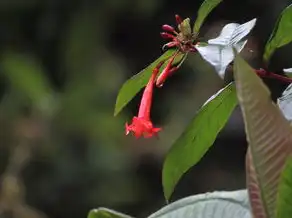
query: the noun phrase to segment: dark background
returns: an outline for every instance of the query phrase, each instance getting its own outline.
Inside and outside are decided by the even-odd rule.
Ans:
[[[206,100],[226,83],[217,76],[212,69],[197,58],[189,58],[187,63],[155,93],[152,115],[154,123],[164,129],[159,139],[137,139],[124,136],[124,123],[136,114],[141,94],[136,97],[118,117],[113,117],[115,99],[119,89],[124,81],[145,67],[161,54],[161,47],[165,41],[160,38],[159,34],[162,23],[175,24],[174,15],[178,13],[183,17],[190,17],[193,22],[196,17],[196,12],[202,1],[112,0],[0,0],[0,201],[0,218],[40,218],[44,217],[59,218],[75,218],[86,217],[89,210],[100,206],[107,207],[138,217],[145,217],[165,204],[161,184],[161,169],[165,154],[171,145],[182,132],[195,113]],[[244,159],[246,145],[243,125],[238,107],[225,129],[219,136],[214,145],[198,165],[192,168],[183,178],[176,189],[172,200],[199,193],[216,190],[232,190],[245,188]],[[232,0],[225,0],[208,17],[201,31],[202,40],[207,40],[218,35],[223,25],[229,22],[243,23],[257,17],[257,25],[250,36],[248,45],[243,52],[244,57],[256,68],[261,67],[261,58],[264,46],[281,11],[290,2],[283,0],[248,0],[244,1]],[[274,54],[269,69],[277,73],[283,68],[292,67],[290,63],[290,46],[286,46]],[[267,81],[274,98],[280,94],[286,85],[273,81]]]

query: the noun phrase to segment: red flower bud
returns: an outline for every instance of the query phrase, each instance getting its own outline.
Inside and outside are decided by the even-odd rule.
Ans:
[[[161,74],[158,77],[156,81],[156,86],[158,87],[162,87],[163,84],[168,77],[179,68],[175,67],[177,66],[172,67],[172,64],[175,58],[178,53],[177,51],[169,60],[169,61],[166,66],[163,70]]]
[[[183,22],[182,18],[178,15],[176,13],[175,17],[177,25],[179,25]]]
[[[172,26],[168,25],[167,26],[166,24],[162,26],[162,29],[165,31],[171,32],[175,32],[175,30]]]
[[[161,35],[161,37],[165,39],[173,39],[176,37],[168,33],[164,32],[163,32],[159,34]]]

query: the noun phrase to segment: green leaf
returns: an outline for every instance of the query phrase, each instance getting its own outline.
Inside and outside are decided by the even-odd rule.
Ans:
[[[133,98],[147,83],[151,75],[153,70],[157,65],[160,61],[167,59],[172,56],[175,52],[175,51],[176,50],[172,49],[167,51],[161,56],[151,64],[143,70],[126,81],[123,85],[118,94],[115,107],[114,116],[116,116]],[[183,55],[179,53],[176,58],[174,62],[174,64],[178,62],[182,59]]]
[[[99,209],[94,209],[90,211],[87,217],[88,218],[133,218],[129,216],[106,208],[97,208]]]
[[[234,64],[234,74],[238,99],[243,115],[247,140],[249,144],[246,167],[247,171],[247,184],[249,192],[250,200],[254,217],[275,218],[276,199],[281,171],[287,158],[291,153],[292,139],[292,134],[290,124],[284,117],[277,105],[273,103],[270,96],[270,92],[263,82],[249,65],[237,54]]]
[[[238,191],[226,192],[224,191],[220,192],[216,192],[201,194],[189,197],[182,199],[170,204],[156,212],[147,218],[171,218],[169,217],[178,218],[241,218],[251,218],[250,214],[250,210],[247,191],[245,190],[240,190]]]
[[[230,83],[229,85],[219,91],[208,100],[198,112],[186,129],[171,148],[166,157],[163,168],[163,184],[165,199],[169,199],[176,185],[184,173],[193,166],[200,161],[200,160],[208,150],[215,140],[217,135],[226,123],[237,103],[235,88],[233,83]]]
[[[291,31],[292,27],[292,5],[289,5],[289,6],[285,8],[278,19],[273,31],[265,47],[264,55],[263,57],[265,62],[268,63],[272,55],[276,49],[285,45],[291,42],[292,40],[292,35]]]
[[[289,158],[286,162],[284,169],[282,173],[280,182],[279,187],[279,189],[277,201],[277,218],[287,218],[291,217],[292,211],[292,206],[291,208],[292,202],[292,157],[289,157]]]
[[[39,62],[34,58],[28,55],[21,54],[15,53],[5,53],[2,58],[1,62],[3,69],[4,76],[8,79],[12,87],[13,88],[21,93],[26,97],[30,98],[34,102],[32,103],[38,104],[50,95],[51,90],[47,79],[44,71]]]
[[[200,8],[199,9],[196,21],[195,22],[193,29],[193,32],[196,34],[198,34],[201,26],[203,23],[205,19],[208,15],[219,3],[223,1],[224,0],[205,0],[202,4]]]

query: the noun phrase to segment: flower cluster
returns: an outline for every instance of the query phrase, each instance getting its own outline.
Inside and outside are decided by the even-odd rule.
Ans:
[[[175,47],[179,48],[180,51],[185,53],[193,51],[196,51],[195,45],[194,43],[197,37],[197,33],[193,33],[190,24],[190,19],[188,18],[182,20],[180,16],[179,15],[175,15],[176,20],[179,32],[176,31],[172,26],[168,25],[167,24],[162,26],[162,30],[166,31],[161,33],[162,38],[166,39],[170,39],[171,41],[163,46],[163,49],[168,48]]]
[[[162,87],[167,78],[171,75],[178,70],[182,63],[183,63],[188,52],[195,52],[196,50],[194,42],[196,37],[191,31],[190,22],[189,18],[182,20],[180,16],[178,15],[175,16],[178,27],[179,33],[171,26],[166,24],[161,27],[166,32],[162,32],[161,35],[164,39],[170,39],[171,41],[164,45],[163,49],[176,47],[177,48],[173,55],[167,59],[162,61],[154,68],[151,76],[147,84],[143,93],[139,109],[138,116],[134,116],[130,125],[126,123],[125,127],[127,136],[131,131],[138,138],[142,136],[146,138],[152,137],[158,133],[162,129],[154,127],[152,122],[150,118],[150,113],[152,102],[152,98],[154,86],[158,87]],[[179,54],[184,56],[183,57],[178,64],[174,64],[175,59]],[[158,77],[158,75],[161,69],[164,64],[166,65]]]

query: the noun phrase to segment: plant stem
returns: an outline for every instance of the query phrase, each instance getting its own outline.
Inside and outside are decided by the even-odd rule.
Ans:
[[[269,72],[263,69],[258,69],[260,70],[255,70],[257,74],[261,77],[266,78],[271,78],[276,79],[282,82],[290,84],[291,82],[292,84],[292,78],[289,78],[272,72]]]

